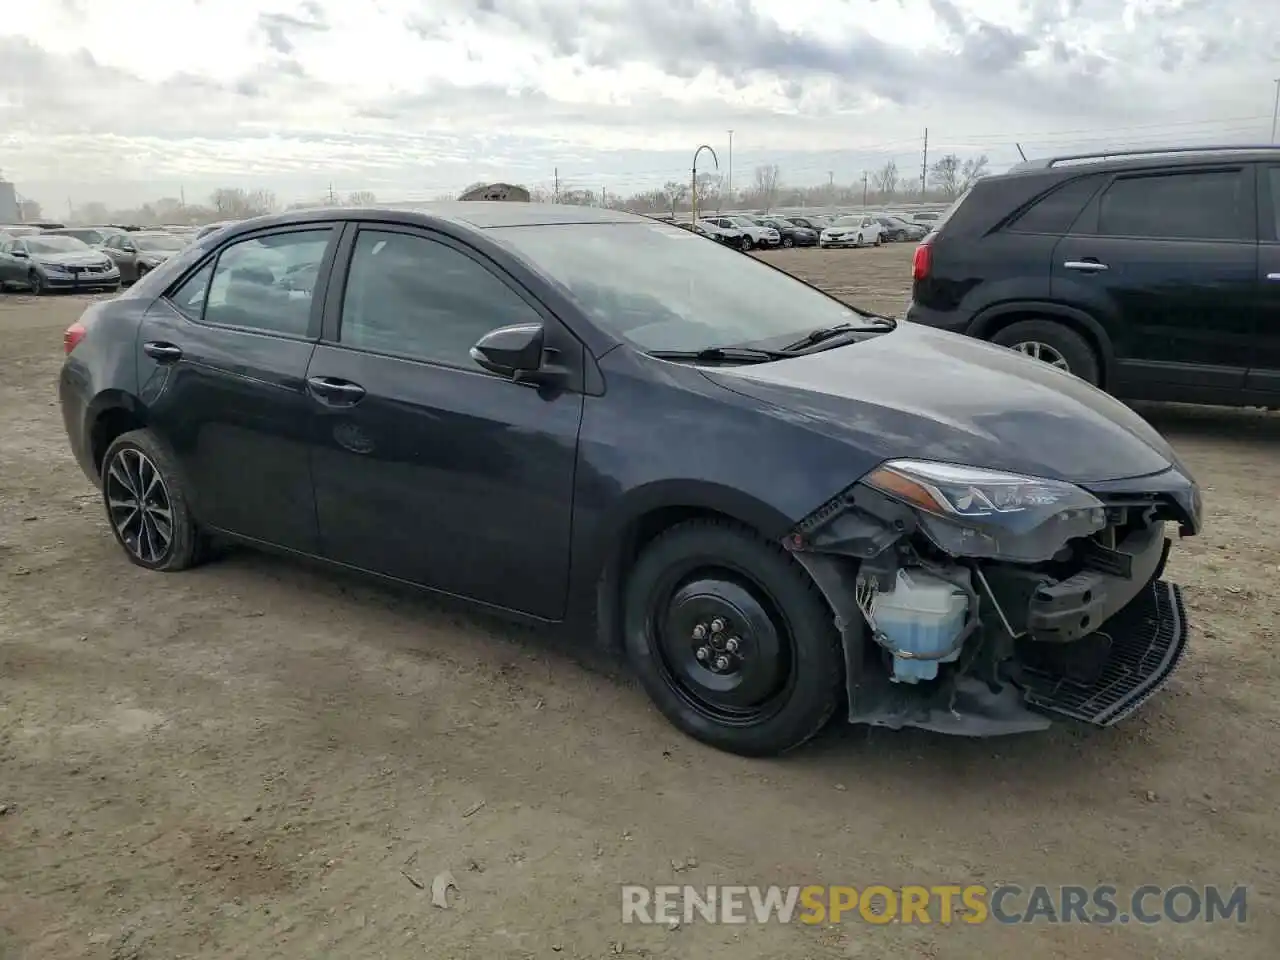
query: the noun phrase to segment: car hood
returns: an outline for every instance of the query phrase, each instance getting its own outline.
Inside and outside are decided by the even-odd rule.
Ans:
[[[166,260],[180,251],[166,250],[139,250],[136,256],[140,259]]]
[[[31,253],[31,259],[38,263],[56,264],[62,266],[101,266],[106,258],[101,251],[91,249],[80,251],[70,251],[50,253]]]
[[[909,323],[900,323],[896,330],[825,351],[770,363],[704,369],[703,374],[720,386],[774,406],[783,417],[851,443],[878,459],[907,457],[993,468],[1084,484],[1156,474],[1179,462],[1167,442],[1135,412],[1086,382],[1042,362],[981,341]]]

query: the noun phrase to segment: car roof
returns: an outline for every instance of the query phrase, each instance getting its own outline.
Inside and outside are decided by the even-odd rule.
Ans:
[[[442,221],[482,230],[503,227],[573,224],[599,224],[654,223],[658,219],[614,210],[587,206],[544,204],[504,201],[446,201],[420,204],[358,208],[340,207],[324,207],[264,216],[241,221],[228,228],[227,238],[266,228],[328,221],[336,219],[392,221],[410,225],[431,226]]]
[[[1280,146],[1252,145],[1211,145],[1190,147],[1180,146],[1100,153],[1060,155],[1024,161],[1011,167],[1005,174],[995,176],[1012,176],[1094,172],[1161,167],[1202,165],[1207,161],[1240,162],[1274,162],[1280,159]]]

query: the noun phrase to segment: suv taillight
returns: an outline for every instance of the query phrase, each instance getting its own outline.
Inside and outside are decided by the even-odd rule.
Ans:
[[[64,333],[63,340],[65,354],[70,355],[87,333],[86,327],[81,322],[77,321],[68,327]]]
[[[931,244],[927,238],[917,246],[913,256],[912,275],[913,281],[921,281],[927,279],[931,270]]]

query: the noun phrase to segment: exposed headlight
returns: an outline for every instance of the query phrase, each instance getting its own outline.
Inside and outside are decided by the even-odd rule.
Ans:
[[[954,556],[1034,563],[1049,560],[1072,538],[1089,536],[1106,526],[1105,506],[1093,495],[1071,483],[966,466],[904,459],[886,462],[863,478],[862,483],[917,509],[922,528],[940,549]]]

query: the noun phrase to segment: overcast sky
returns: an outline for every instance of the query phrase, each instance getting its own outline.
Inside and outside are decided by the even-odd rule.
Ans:
[[[6,0],[0,22],[0,173],[52,212],[93,199],[124,204],[184,192],[191,202],[220,186],[269,187],[285,202],[368,188],[384,200],[427,198],[484,178],[551,186],[557,167],[562,184],[628,192],[686,176],[693,148],[710,142],[727,171],[729,130],[733,128],[734,180],[745,186],[755,165],[777,162],[787,183],[852,182],[893,156],[903,170],[919,171],[922,130],[929,129],[930,152],[988,153],[995,169],[1017,160],[1015,140],[1030,154],[1186,141],[1267,142],[1280,63],[1280,1],[1262,0],[399,0]]]

